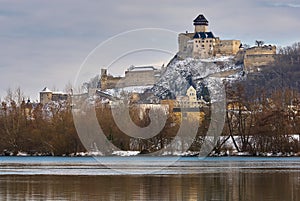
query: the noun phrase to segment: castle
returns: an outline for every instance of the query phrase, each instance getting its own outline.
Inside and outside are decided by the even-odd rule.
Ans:
[[[276,56],[276,46],[268,45],[264,45],[258,42],[256,46],[249,48],[244,48],[240,40],[222,40],[214,35],[208,28],[209,22],[201,13],[193,20],[194,32],[191,33],[187,32],[178,34],[178,51],[175,57],[170,62],[175,58],[181,60],[188,58],[201,59],[205,59],[215,57],[228,56],[232,56],[236,65],[243,64],[243,70],[247,73],[258,71],[262,66],[266,66],[275,62]],[[115,77],[107,73],[107,69],[101,69],[101,78],[95,87],[88,89],[88,94],[94,94],[100,88],[102,92],[108,89],[136,86],[150,86],[155,84],[158,80],[160,76],[165,70],[165,68],[157,69],[152,66],[130,66],[125,72],[125,77]],[[67,100],[69,95],[61,92],[51,92],[48,88],[44,88],[40,93],[40,102],[44,104],[56,100]],[[187,102],[184,98],[180,102]],[[222,75],[223,76],[229,75],[228,74]]]
[[[205,16],[201,14],[194,19],[193,23],[195,28],[193,33],[185,32],[187,33],[180,33],[178,37],[178,41],[179,49],[177,55],[179,59],[193,58],[198,59],[205,59],[213,57],[228,56],[234,56],[236,63],[244,65],[244,71],[248,73],[257,71],[259,67],[271,64],[275,61],[276,53],[276,46],[268,45],[260,45],[253,47],[245,49],[242,45],[241,40],[222,40],[214,35],[211,31],[208,31],[208,20],[204,17]]]
[[[45,104],[46,104],[52,101],[59,101],[68,100],[70,96],[69,94],[62,92],[54,92],[52,91],[46,87],[40,92],[40,103]]]
[[[154,68],[156,67],[150,66],[135,66],[131,65],[125,72],[125,77],[114,77],[110,75],[107,74],[107,69],[101,69],[101,77],[100,86],[101,90],[104,90],[114,88],[120,88],[134,86],[143,86],[154,85],[157,81],[160,76],[161,72],[161,70]]]
[[[203,59],[217,56],[221,56],[236,55],[240,49],[241,45],[241,40],[220,40],[220,38],[215,36],[211,31],[208,31],[208,20],[201,13],[193,22],[195,28],[193,33],[180,33],[178,37],[179,49],[177,56],[182,59],[189,57],[199,59]]]

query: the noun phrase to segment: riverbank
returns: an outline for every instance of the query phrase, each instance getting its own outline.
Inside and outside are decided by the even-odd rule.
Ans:
[[[103,153],[99,152],[83,152],[73,153],[69,154],[55,155],[52,153],[34,153],[20,152],[16,153],[8,152],[0,154],[0,156],[17,156],[21,157],[32,156],[52,156],[73,157],[90,157],[97,156],[95,157],[102,156],[151,156],[151,153],[146,154],[142,152],[138,151],[115,151],[110,155],[104,155]],[[231,157],[229,156],[254,157],[298,157],[300,156],[300,152],[296,153],[292,152],[287,153],[277,152],[279,153],[273,152],[260,152],[253,154],[246,152],[226,151],[222,151],[219,153],[213,152],[208,155],[207,157],[221,157],[226,156]],[[160,155],[163,156],[179,156],[186,157],[199,156],[199,152],[191,151],[188,151],[184,152],[166,152]]]

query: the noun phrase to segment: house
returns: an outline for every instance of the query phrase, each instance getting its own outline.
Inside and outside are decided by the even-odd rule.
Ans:
[[[54,92],[49,89],[50,88],[45,87],[40,93],[40,103],[45,104],[52,101],[56,101],[69,100],[67,99],[71,96],[69,94],[62,92]]]

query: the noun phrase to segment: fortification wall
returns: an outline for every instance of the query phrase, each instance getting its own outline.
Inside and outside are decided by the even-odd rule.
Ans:
[[[267,46],[258,46],[247,49],[244,54],[244,68],[246,72],[253,72],[258,71],[258,67],[263,66],[269,65],[275,62],[276,52],[276,46],[273,46],[269,45]]]
[[[116,87],[116,85],[120,82],[121,78],[121,77],[105,76],[104,75],[101,79],[101,90],[111,89]]]
[[[101,90],[103,90],[115,88],[119,88],[133,86],[141,86],[154,85],[157,81],[161,72],[158,70],[152,70],[154,71],[126,71],[125,73],[125,77],[124,77],[102,76],[101,81]]]
[[[258,70],[257,68],[261,66],[264,66],[269,65],[275,62],[275,54],[260,54],[256,55],[245,55],[244,60],[244,67],[247,73],[248,72],[254,72]]]
[[[276,54],[276,46],[272,46],[271,45],[267,46],[262,46],[258,47],[258,46],[247,49],[245,53],[247,55],[255,55],[270,54]]]
[[[192,52],[193,46],[192,40],[194,33],[180,33],[178,36],[178,49],[179,47],[178,56],[183,59],[184,59],[192,56]]]
[[[125,72],[125,79],[123,79],[121,80],[121,84],[123,87],[130,86],[139,86],[154,85],[156,82],[158,78],[156,75],[157,72],[153,70],[154,71],[129,71]]]
[[[239,50],[241,44],[240,40],[220,40],[218,44],[216,44],[216,48],[215,49],[216,55],[236,55]]]

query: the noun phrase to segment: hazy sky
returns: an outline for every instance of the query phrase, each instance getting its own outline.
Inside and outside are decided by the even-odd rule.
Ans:
[[[192,21],[198,14],[203,13],[210,22],[210,30],[222,39],[239,39],[244,43],[254,45],[255,39],[264,40],[267,44],[288,45],[300,41],[300,1],[290,0],[261,0],[230,0],[226,1],[222,0],[207,1],[193,0],[162,0],[158,1],[130,0],[97,1],[93,0],[86,1],[72,0],[53,0],[49,1],[33,0],[0,0],[0,48],[0,97],[5,96],[7,89],[20,86],[26,96],[30,96],[35,101],[38,97],[38,92],[45,86],[62,90],[68,82],[73,83],[80,66],[87,56],[97,45],[111,37],[126,31],[143,28],[161,28],[171,30],[176,32],[193,31]],[[99,68],[108,64],[99,62]],[[143,45],[143,40],[139,39],[138,43]]]

